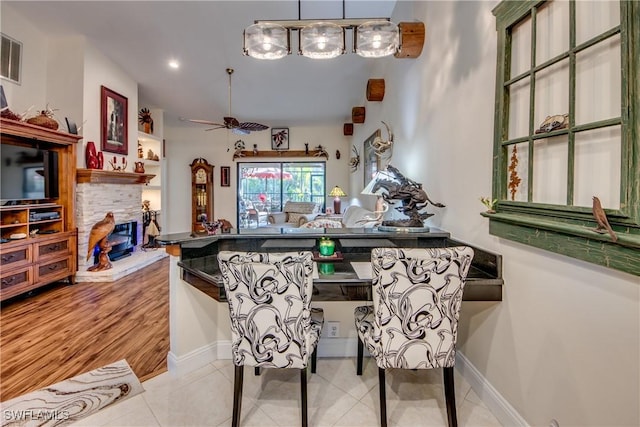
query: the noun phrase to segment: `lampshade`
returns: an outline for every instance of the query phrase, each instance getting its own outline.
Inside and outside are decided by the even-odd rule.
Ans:
[[[334,23],[321,21],[304,26],[299,32],[299,37],[300,53],[304,56],[315,59],[327,59],[336,57],[344,53],[345,49],[344,31],[342,27]]]
[[[334,197],[342,197],[346,196],[346,193],[338,186],[336,186],[330,191],[329,196]]]
[[[384,188],[379,188],[374,191],[373,189],[378,182],[383,180],[395,182],[399,182],[394,175],[389,172],[385,170],[382,170],[375,173],[373,177],[370,181],[365,187],[360,194],[367,195],[379,195],[383,193]]]
[[[354,32],[354,41],[356,53],[362,57],[377,58],[394,54],[398,50],[399,44],[399,31],[398,27],[395,23],[384,20],[378,20],[374,21],[369,21],[357,26]]]
[[[273,23],[256,23],[246,28],[244,32],[244,48],[245,54],[258,59],[279,59],[290,53],[289,44],[289,32],[284,26]]]

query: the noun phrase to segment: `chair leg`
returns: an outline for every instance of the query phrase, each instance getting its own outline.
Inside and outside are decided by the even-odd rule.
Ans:
[[[256,366],[254,369],[254,375],[256,376],[260,376],[261,374],[261,372],[260,367]]]
[[[301,423],[302,427],[308,427],[307,400],[307,383],[306,368],[301,369],[300,383],[301,387],[301,395],[302,417]]]
[[[379,386],[380,408],[381,427],[387,427],[386,401],[386,387],[385,374],[385,370],[379,367],[378,366]]]
[[[232,427],[239,427],[240,423],[241,405],[242,398],[243,378],[244,366],[235,366],[234,385],[233,411],[232,422]]]
[[[454,372],[454,367],[443,367],[444,387],[446,404],[448,423],[448,427],[457,427],[457,420],[455,400]]]
[[[316,373],[317,363],[317,344],[316,347],[312,353],[311,358],[311,372],[312,374]]]
[[[363,367],[363,354],[364,346],[362,341],[358,335],[357,361],[357,375],[362,375]]]

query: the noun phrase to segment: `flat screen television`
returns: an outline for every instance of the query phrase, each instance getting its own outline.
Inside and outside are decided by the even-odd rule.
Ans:
[[[24,203],[42,203],[59,197],[58,172],[58,153],[54,151],[32,147],[21,146],[5,143],[1,143],[0,148],[0,204],[5,205]]]

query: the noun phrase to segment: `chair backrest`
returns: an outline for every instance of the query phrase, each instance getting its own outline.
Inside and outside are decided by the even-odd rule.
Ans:
[[[445,248],[375,248],[372,252],[372,288],[374,315],[373,336],[376,341],[377,354],[373,354],[378,365],[383,368],[426,369],[455,366],[455,348],[459,315],[465,281],[473,256],[473,249],[466,247]]]
[[[312,344],[307,338],[311,325],[310,305],[313,287],[313,260],[310,252],[264,253],[220,251],[218,258],[229,306],[231,323],[233,360],[235,365],[240,365],[280,368],[306,368]]]

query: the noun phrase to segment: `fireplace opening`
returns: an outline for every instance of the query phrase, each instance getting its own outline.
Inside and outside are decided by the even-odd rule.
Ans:
[[[137,244],[137,221],[125,222],[127,223],[116,224],[114,229],[107,239],[111,245],[111,250],[108,254],[110,261],[116,261],[125,257],[130,256]],[[94,264],[99,262],[98,258],[100,251],[97,245],[94,251]]]

